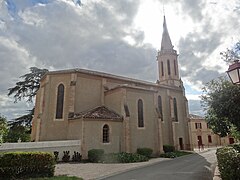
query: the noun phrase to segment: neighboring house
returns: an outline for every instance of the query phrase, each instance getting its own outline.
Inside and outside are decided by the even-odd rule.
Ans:
[[[234,143],[234,138],[233,138],[229,136],[221,138],[219,135],[212,133],[214,132],[210,129],[209,128],[207,123],[203,117],[195,115],[190,114],[190,124],[189,126],[191,135],[192,143],[194,148],[205,147],[210,147],[223,146]]]
[[[164,17],[163,30],[161,48],[157,55],[159,80],[155,83],[99,72],[81,69],[66,70],[49,72],[41,79],[40,88],[37,94],[33,122],[32,132],[31,136],[33,141],[75,140],[81,140],[81,152],[85,158],[87,155],[87,151],[94,148],[99,148],[104,149],[106,153],[117,152],[136,152],[137,148],[147,147],[152,149],[155,154],[161,153],[164,144],[172,145],[179,149],[191,149],[190,144],[188,126],[188,103],[185,94],[185,90],[179,75],[178,60],[178,54],[173,48]]]

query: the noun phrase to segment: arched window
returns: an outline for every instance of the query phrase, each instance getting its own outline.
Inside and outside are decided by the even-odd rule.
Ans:
[[[103,127],[103,143],[109,143],[110,142],[109,139],[109,127],[106,123]]]
[[[170,75],[171,74],[170,63],[169,59],[168,61],[167,59],[167,63],[168,75]]]
[[[57,97],[56,112],[56,119],[62,119],[63,117],[63,112],[64,96],[64,86],[65,85],[61,84],[58,86]]]
[[[138,127],[144,127],[144,123],[143,112],[143,102],[140,98],[138,101]]]
[[[161,73],[163,77],[164,75],[164,71],[163,62],[161,60]]]
[[[177,67],[176,60],[174,60],[174,70],[176,76],[177,74]]]
[[[161,117],[161,118],[163,122],[163,118],[162,107],[162,100],[161,96],[158,96],[158,107]]]
[[[177,107],[177,103],[176,98],[173,99],[174,109],[174,117],[175,121],[178,121],[178,116]]]

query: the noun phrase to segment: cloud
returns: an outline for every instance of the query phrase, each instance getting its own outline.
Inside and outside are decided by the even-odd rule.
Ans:
[[[86,68],[155,82],[157,78],[157,65],[156,58],[157,50],[150,44],[143,43],[146,36],[144,31],[135,27],[134,22],[136,15],[143,0],[123,0],[119,1],[105,0],[82,0],[81,6],[77,0],[27,0],[23,1],[13,0],[1,0],[0,3],[0,76],[5,78],[0,78],[0,95],[4,97],[0,100],[8,103],[1,103],[0,107],[1,111],[7,112],[5,106],[9,108],[9,112],[16,112],[18,105],[13,104],[9,104],[11,100],[6,97],[7,89],[15,84],[19,80],[18,77],[28,72],[30,66],[35,66],[52,70],[74,68]],[[169,30],[171,37],[176,37],[173,29],[171,23],[176,23],[179,27],[175,28],[181,30],[179,37],[172,39],[179,54],[179,60],[181,71],[181,76],[183,80],[193,87],[201,88],[202,84],[218,76],[224,74],[224,67],[222,61],[217,61],[220,59],[219,52],[225,50],[228,44],[234,43],[230,40],[239,38],[238,24],[240,24],[238,4],[236,0],[229,2],[216,1],[216,4],[212,4],[205,0],[182,0],[178,1],[170,0],[164,2],[177,16],[177,21],[182,20],[182,23],[176,22],[176,19],[170,19],[173,21],[168,23]],[[159,1],[156,5],[160,6],[163,1]],[[156,25],[162,23],[155,21]],[[150,17],[149,21],[154,21]],[[158,18],[162,21],[162,17]]]
[[[152,80],[156,75],[151,69],[156,66],[155,56],[157,52],[151,45],[143,43],[144,35],[142,31],[132,28],[131,25],[137,12],[139,1],[97,1],[87,2],[81,6],[76,6],[68,1],[62,0],[57,1],[46,1],[44,6],[36,1],[28,1],[24,3],[12,1],[8,1],[0,6],[0,10],[5,12],[4,16],[0,15],[4,27],[0,31],[0,44],[2,64],[0,74],[7,78],[0,80],[1,85],[0,94],[7,94],[7,89],[12,86],[19,80],[18,77],[28,72],[29,67],[34,66],[43,67],[49,69],[85,68],[148,80]],[[3,101],[10,103],[8,98],[4,95]],[[126,37],[132,38],[134,45],[129,42]],[[13,111],[13,106],[8,105]],[[1,107],[7,104],[2,103]]]

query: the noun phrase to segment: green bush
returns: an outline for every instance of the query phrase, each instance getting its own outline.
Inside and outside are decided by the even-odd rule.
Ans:
[[[175,150],[174,146],[170,145],[163,145],[163,151],[166,153],[170,152],[174,152]]]
[[[154,151],[150,148],[138,148],[137,150],[137,154],[139,154],[148,157],[146,158],[150,158],[153,152]]]
[[[221,177],[224,180],[239,180],[240,178],[240,154],[235,148],[231,147],[225,147],[217,149],[216,156],[217,154],[218,165]]]
[[[102,149],[92,149],[88,151],[88,158],[90,162],[96,162],[94,163],[101,162],[104,154],[104,150]]]
[[[35,177],[50,177],[54,175],[55,162],[55,158],[53,154],[44,152],[10,152],[6,153],[2,153],[0,156],[0,177],[4,178],[5,179],[24,178]]]
[[[128,163],[141,162],[148,161],[148,158],[142,155],[138,154],[135,154],[123,152],[122,153],[118,153],[118,162],[121,163]]]
[[[228,146],[232,147],[237,151],[238,151],[239,154],[240,152],[240,144],[232,144]]]
[[[135,154],[123,152],[121,153],[115,153],[105,154],[103,157],[102,162],[105,163],[128,163],[141,162],[148,161],[148,158],[142,155],[138,154]]]
[[[191,152],[179,151],[175,151],[173,152],[169,152],[162,154],[160,154],[160,157],[167,158],[174,158],[186,155],[193,154]]]
[[[171,152],[166,152],[168,153],[160,154],[160,157],[165,158],[173,158],[177,157],[176,154],[177,153]]]

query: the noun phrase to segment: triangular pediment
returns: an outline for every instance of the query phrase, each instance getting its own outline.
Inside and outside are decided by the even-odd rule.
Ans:
[[[116,120],[121,120],[123,119],[122,116],[115,112],[116,111],[111,110],[105,106],[99,106],[93,109],[78,113],[75,113],[73,117],[73,119],[78,118],[82,118],[87,119],[85,118],[92,119],[99,119]]]

